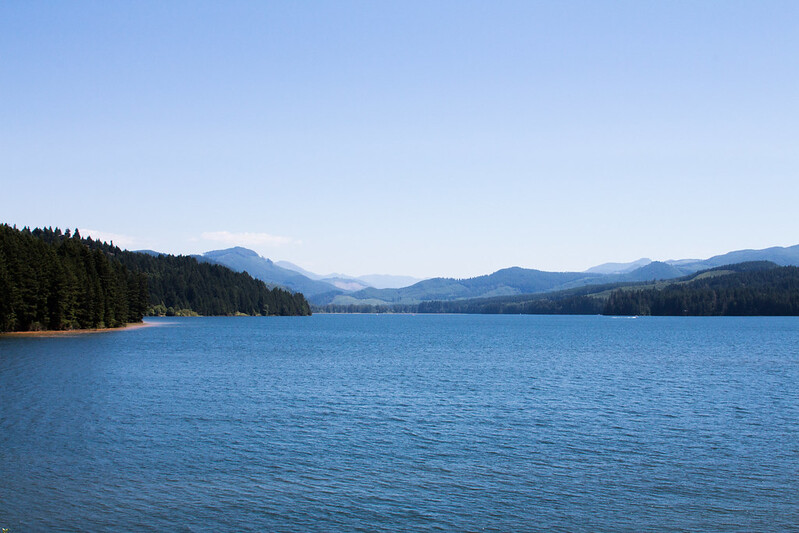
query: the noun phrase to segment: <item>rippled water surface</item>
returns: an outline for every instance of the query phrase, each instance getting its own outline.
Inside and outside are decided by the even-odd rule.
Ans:
[[[709,531],[795,530],[799,528],[799,321],[795,318],[644,318],[509,316],[429,316],[322,315],[303,318],[206,318],[153,320],[157,327],[68,338],[0,338],[0,525],[11,532],[88,530],[239,531],[414,531],[418,530]]]

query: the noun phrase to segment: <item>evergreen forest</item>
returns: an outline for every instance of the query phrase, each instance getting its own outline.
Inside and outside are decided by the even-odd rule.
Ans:
[[[0,225],[0,331],[28,331],[118,327],[130,322],[140,322],[148,306],[146,277],[141,272],[133,272],[117,261],[112,260],[99,249],[91,249],[82,243],[79,235],[72,236],[58,232],[58,239],[46,240],[30,230],[18,230],[7,225]]]
[[[689,280],[669,284],[661,288],[652,287],[636,289],[616,290],[610,294],[603,313],[611,315],[699,316],[799,316],[799,268],[791,266],[778,267],[772,263],[759,262],[734,265],[710,270]]]
[[[140,322],[144,315],[309,315],[310,308],[303,295],[276,288],[271,289],[246,273],[234,272],[223,266],[198,262],[192,257],[124,251],[110,243],[81,238],[80,233],[49,228],[21,229],[4,224],[0,226],[0,332],[17,331],[60,330],[119,327],[127,323]]]

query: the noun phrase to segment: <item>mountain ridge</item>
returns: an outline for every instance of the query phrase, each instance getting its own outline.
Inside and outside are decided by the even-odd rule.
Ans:
[[[434,300],[449,301],[454,300],[552,292],[596,284],[649,281],[674,279],[706,269],[722,265],[752,261],[771,261],[780,266],[799,266],[799,245],[788,247],[775,247],[759,250],[739,250],[711,257],[705,260],[650,261],[642,266],[622,273],[606,274],[587,272],[551,272],[515,267],[499,270],[491,274],[460,280],[452,278],[433,278],[402,289],[388,290],[367,289],[353,293],[336,295],[326,300],[316,299],[313,304],[352,305],[366,303],[373,305],[405,305]],[[630,264],[617,264],[613,267],[626,269]]]
[[[670,280],[604,284],[548,293],[448,301],[427,301],[412,305],[385,307],[354,306],[350,311],[359,312],[455,313],[484,314],[576,314],[703,316],[799,316],[799,269],[795,266],[781,266],[769,261],[754,261],[719,266]],[[344,311],[331,306],[331,311]]]
[[[650,258],[642,258],[635,261],[624,263],[613,262],[601,264],[590,268],[584,271],[586,273],[609,274],[620,274],[629,272],[653,262]]]
[[[315,295],[341,291],[336,287],[328,283],[311,279],[297,272],[279,267],[270,259],[261,257],[257,252],[238,246],[231,248],[206,252],[201,255],[192,256],[199,261],[217,264],[227,267],[237,272],[246,272],[255,278],[265,282],[269,286],[279,286],[304,295],[309,299]]]
[[[758,250],[737,250],[702,260],[695,259],[656,261],[644,258],[628,263],[606,263],[581,272],[550,272],[516,266],[498,270],[492,273],[465,279],[440,277],[423,280],[408,286],[381,288],[373,286],[364,287],[360,278],[340,274],[333,278],[320,276],[286,261],[275,262],[243,247],[211,251],[196,257],[201,260],[218,263],[238,271],[244,271],[272,286],[280,286],[296,292],[302,292],[315,306],[334,305],[405,305],[437,300],[446,301],[553,292],[600,284],[674,279],[706,269],[722,265],[752,261],[770,261],[781,266],[799,266],[799,245],[787,247],[774,247]],[[312,279],[301,272],[309,273],[318,279]]]

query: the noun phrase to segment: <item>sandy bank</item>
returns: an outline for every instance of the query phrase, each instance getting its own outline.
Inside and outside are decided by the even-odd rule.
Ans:
[[[156,324],[144,322],[138,323],[131,323],[122,327],[114,328],[100,328],[84,329],[62,330],[31,331],[17,332],[6,332],[0,333],[0,337],[45,337],[66,336],[99,333],[106,333],[133,330],[142,328],[155,326]]]

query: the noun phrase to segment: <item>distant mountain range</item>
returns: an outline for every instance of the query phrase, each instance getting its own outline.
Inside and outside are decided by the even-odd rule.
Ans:
[[[270,260],[260,256],[254,251],[241,247],[236,247],[228,249],[211,251],[194,257],[200,261],[223,265],[237,272],[248,272],[252,277],[262,280],[269,286],[279,286],[287,288],[295,292],[301,292],[308,298],[327,293],[341,294],[343,291],[329,283],[312,279],[298,272],[280,267]]]
[[[596,266],[590,268],[585,271],[586,273],[603,274],[619,274],[626,273],[649,264],[653,261],[647,258],[643,258],[629,263],[606,263]]]
[[[426,301],[418,303],[387,306],[328,306],[323,310],[332,311],[430,313],[525,314],[546,314],[696,316],[799,316],[799,268],[792,266],[779,266],[769,260],[731,264],[700,271],[677,279],[592,285],[561,291],[543,293],[441,301]]]
[[[409,276],[392,275],[378,274],[366,275],[355,277],[337,273],[325,275],[316,274],[306,270],[288,261],[278,261],[274,264],[286,269],[301,273],[311,279],[323,281],[330,283],[341,289],[349,291],[359,290],[369,287],[380,289],[389,288],[400,288],[412,285],[421,281],[422,279]]]
[[[776,247],[760,250],[740,250],[702,260],[692,259],[653,261],[645,258],[629,263],[608,263],[591,268],[584,272],[551,272],[515,267],[503,269],[491,274],[466,279],[434,278],[420,281],[410,277],[381,275],[354,277],[342,274],[318,275],[286,261],[274,262],[260,256],[254,251],[239,247],[213,251],[195,257],[199,260],[224,265],[236,271],[244,271],[272,286],[281,286],[304,294],[311,303],[318,306],[379,305],[415,304],[426,301],[447,301],[561,291],[590,285],[675,279],[704,270],[724,265],[754,261],[769,261],[781,266],[799,266],[799,245],[788,247]]]
[[[758,250],[745,249],[715,256],[705,260],[693,259],[668,260],[662,262],[674,267],[685,274],[696,272],[705,269],[724,265],[755,261],[769,261],[781,266],[789,266],[796,265],[799,260],[799,245],[788,247],[774,247]],[[587,269],[585,273],[610,274],[626,274],[654,262],[648,258],[643,258],[636,261],[625,263],[606,263]]]
[[[314,298],[318,302],[329,302],[338,295],[355,292],[371,288],[391,288],[404,287],[419,282],[419,279],[407,276],[373,275],[354,277],[341,274],[332,274],[325,276],[313,273],[287,261],[274,261],[260,256],[254,251],[241,247],[210,251],[194,257],[200,261],[223,265],[237,272],[248,272],[252,277],[264,281],[267,285],[287,288],[295,292],[300,292],[310,299]],[[145,253],[157,254],[157,252],[143,251]]]

